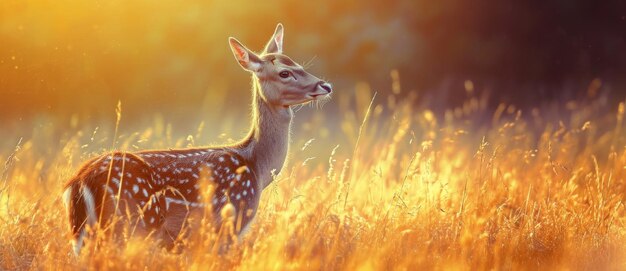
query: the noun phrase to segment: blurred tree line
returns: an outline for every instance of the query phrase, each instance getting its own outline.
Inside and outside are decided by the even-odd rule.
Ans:
[[[594,78],[599,78],[615,97],[623,99],[626,65],[626,1],[614,0],[601,1],[561,0],[532,1],[458,0],[427,1],[423,0],[380,1],[376,0],[321,1],[172,1],[121,1],[35,0],[29,1],[8,0],[0,2],[0,119],[13,119],[39,114],[75,113],[89,115],[110,114],[118,99],[133,106],[126,110],[133,115],[148,110],[172,111],[182,115],[222,102],[230,106],[247,106],[249,79],[233,61],[226,37],[234,35],[253,50],[261,50],[278,21],[286,25],[285,51],[297,61],[308,64],[313,72],[335,83],[337,91],[353,91],[356,82],[367,82],[375,92],[391,92],[390,71],[399,70],[403,93],[416,90],[421,96],[435,98],[453,105],[462,96],[464,80],[472,80],[478,89],[488,88],[496,100],[511,100],[521,104],[580,95]]]

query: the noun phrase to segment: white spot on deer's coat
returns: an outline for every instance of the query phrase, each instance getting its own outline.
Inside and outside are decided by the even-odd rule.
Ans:
[[[150,219],[150,224],[153,224],[155,220],[154,216],[153,218],[152,216]]]
[[[136,195],[137,194],[139,190],[139,186],[135,184],[134,186],[133,184],[133,191]]]
[[[250,180],[247,180],[246,183],[246,187],[250,187]]]
[[[243,192],[243,196],[246,196],[247,194],[247,190],[243,190],[242,194]]]
[[[86,233],[86,229],[84,228],[83,228],[80,233],[78,238],[76,240],[72,240],[74,254],[77,256],[79,255],[83,244],[83,239]]]
[[[225,157],[221,156],[218,158],[220,162],[224,162],[224,158]]]
[[[193,178],[197,179],[199,178],[199,175],[195,173],[191,175],[193,176],[191,177],[195,177]]]
[[[104,186],[102,187],[106,187],[106,189],[110,195],[116,195],[116,194],[112,188],[107,186],[102,185]]]
[[[63,203],[67,211],[69,212],[69,208],[71,199],[72,188],[70,185],[64,192],[62,197],[63,199]]]
[[[144,187],[143,191],[142,191],[144,196],[147,197],[148,197],[148,193],[146,189]]]
[[[236,196],[236,198],[238,201],[241,197],[242,196],[238,193]]]
[[[119,188],[120,182],[117,178],[116,178],[111,178],[112,183],[113,181]]]
[[[83,186],[82,189],[83,198],[85,203],[86,209],[86,213],[88,221],[90,224],[95,223],[97,218],[96,217],[95,202],[93,196],[90,189],[86,186]]]

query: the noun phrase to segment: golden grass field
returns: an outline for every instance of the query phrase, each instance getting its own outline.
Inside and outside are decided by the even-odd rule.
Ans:
[[[245,134],[248,112],[236,112],[231,116],[199,116],[194,129],[177,129],[176,124],[164,122],[157,112],[146,112],[157,117],[149,123],[125,123],[124,108],[133,106],[122,103],[117,137],[115,121],[93,123],[79,116],[55,121],[48,125],[24,122],[33,135],[26,137],[8,131],[2,139],[17,147],[1,149],[0,204],[0,270],[54,269],[155,270],[429,270],[525,269],[605,270],[626,268],[626,221],[623,201],[626,194],[626,138],[623,130],[624,102],[616,102],[590,92],[587,98],[521,110],[510,104],[502,104],[494,110],[487,107],[487,98],[469,87],[459,92],[468,97],[463,106],[441,110],[419,105],[419,93],[402,91],[396,81],[388,95],[375,95],[365,84],[341,91],[323,108],[303,107],[296,113],[289,161],[283,171],[263,193],[259,213],[248,234],[226,252],[217,254],[214,241],[216,236],[206,229],[192,235],[179,253],[164,251],[150,239],[130,238],[124,247],[112,242],[104,243],[97,251],[88,245],[79,259],[73,256],[69,242],[69,230],[61,200],[62,186],[86,159],[113,149],[128,151],[156,148],[197,146],[227,142]]]

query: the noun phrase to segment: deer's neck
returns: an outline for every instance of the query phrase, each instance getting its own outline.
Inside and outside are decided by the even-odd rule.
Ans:
[[[271,105],[265,102],[259,93],[261,87],[256,78],[253,81],[253,95],[252,104],[253,116],[251,128],[248,135],[243,141],[240,146],[241,155],[247,159],[252,163],[257,176],[259,188],[263,189],[272,182],[272,170],[276,175],[280,172],[287,157],[290,134],[290,128],[293,115],[291,108]]]

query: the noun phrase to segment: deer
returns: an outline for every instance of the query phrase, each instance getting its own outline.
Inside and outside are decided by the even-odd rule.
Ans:
[[[134,223],[134,234],[149,234],[167,246],[173,245],[194,213],[198,214],[210,208],[214,225],[218,225],[226,219],[235,219],[237,226],[233,234],[240,236],[245,233],[257,212],[262,191],[269,185],[284,166],[289,150],[290,130],[294,114],[293,106],[330,98],[332,90],[331,84],[309,73],[299,64],[283,53],[283,25],[279,23],[273,35],[260,54],[254,53],[235,38],[229,37],[229,45],[238,64],[252,76],[252,119],[249,131],[243,139],[234,144],[200,148],[149,150],[134,152],[111,151],[85,162],[63,188],[62,200],[65,206],[69,222],[73,253],[78,256],[86,241],[93,237],[93,228],[109,229],[117,223]],[[202,189],[214,189],[210,199]]]

